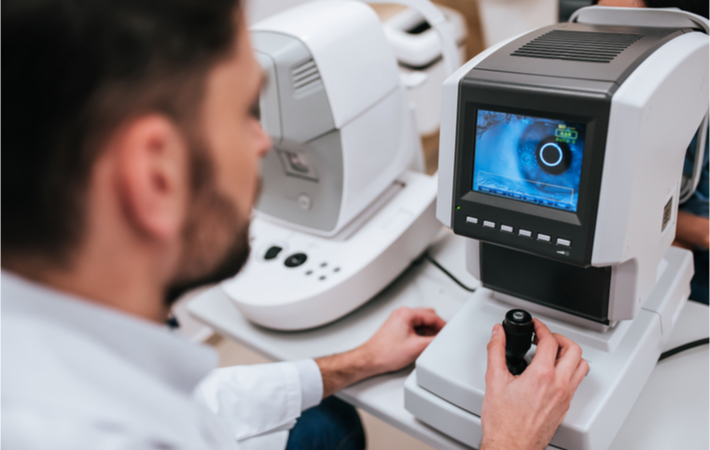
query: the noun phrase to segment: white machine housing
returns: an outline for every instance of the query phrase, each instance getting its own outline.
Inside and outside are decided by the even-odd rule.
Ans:
[[[264,182],[262,193],[256,208],[260,217],[299,230],[328,237],[334,236],[387,189],[421,152],[404,89],[400,83],[396,60],[384,34],[381,23],[373,10],[361,2],[336,0],[311,2],[269,17],[251,27],[252,40],[258,58],[267,76],[267,84],[260,100],[262,123],[273,141],[274,150],[263,161]]]
[[[441,86],[449,74],[442,58],[442,41],[435,29],[431,28],[425,18],[413,8],[407,8],[386,20],[383,24],[385,34],[399,63],[400,76],[410,102],[413,106],[417,131],[424,137],[438,131],[441,114]],[[455,10],[437,5],[451,25],[460,58],[464,61],[467,32],[465,20],[462,14]]]
[[[255,25],[251,32],[257,58],[267,75],[267,83],[260,98],[261,122],[275,145],[262,164],[263,190],[250,230],[251,255],[241,273],[221,286],[239,309],[250,321],[273,329],[294,330],[316,327],[337,319],[372,298],[392,281],[427,247],[441,226],[435,217],[436,178],[405,169],[422,153],[394,56],[373,10],[361,2],[339,1],[316,1],[288,10]],[[441,12],[424,0],[408,0],[403,3],[421,6],[437,32],[447,31]],[[448,57],[453,43],[446,39],[442,52],[449,64],[457,64]]]
[[[704,32],[682,32],[657,48],[626,76],[619,85],[610,84],[608,127],[595,217],[589,242],[576,242],[567,235],[550,233],[552,240],[547,253],[528,248],[522,250],[585,267],[612,267],[607,325],[633,318],[655,285],[662,268],[663,257],[674,238],[680,183],[685,150],[707,110],[708,84],[708,38]],[[466,234],[465,228],[475,229],[471,223],[458,228],[454,218],[465,213],[456,209],[461,203],[455,196],[457,136],[462,132],[456,127],[464,110],[459,106],[462,80],[495,53],[507,52],[556,28],[570,31],[579,27],[586,16],[581,12],[573,17],[579,24],[562,24],[535,31],[522,38],[517,37],[489,49],[467,63],[445,81],[443,92],[442,124],[440,141],[437,216],[442,223],[465,235],[515,248],[509,241],[497,241],[476,233]],[[640,23],[649,14],[655,19],[662,11],[595,7],[588,10],[595,20],[584,27],[587,32],[599,27],[600,17],[611,17],[617,21],[620,10]],[[581,101],[595,89],[606,89],[601,81],[591,80],[583,88],[560,78],[559,89],[577,93]],[[673,17],[685,17],[685,22],[669,22],[671,27],[699,28],[697,16],[671,10]],[[472,242],[466,262],[473,276],[480,276],[480,255]],[[574,259],[575,244],[588,244],[584,255]],[[572,249],[555,246],[556,238],[572,240]],[[551,83],[536,72],[529,77],[542,86]],[[543,311],[560,316],[556,312],[530,305],[532,311]],[[469,216],[480,220],[477,230],[485,218],[474,213]],[[506,73],[498,73],[496,77],[505,81]],[[586,322],[589,327],[600,329],[597,325]],[[496,293],[503,298],[513,299],[505,294]]]
[[[388,191],[343,231],[351,234],[345,239],[331,239],[291,230],[268,221],[254,219],[250,230],[252,253],[242,272],[236,277],[223,283],[222,287],[238,308],[250,321],[269,328],[284,330],[298,330],[311,328],[326,324],[352,311],[373,297],[384,288],[424,251],[441,227],[434,214],[436,178],[407,170]],[[266,258],[272,248],[280,249],[273,258]],[[302,255],[297,261],[293,255]]]
[[[690,292],[690,280],[693,274],[692,253],[672,246],[664,258],[664,267],[656,287],[633,321],[624,321],[605,333],[597,333],[551,316],[536,314],[552,331],[568,337],[579,344],[591,370],[576,391],[564,420],[547,449],[588,450],[604,450],[610,446],[651,374]],[[499,301],[490,289],[480,288],[463,306],[417,360],[416,369],[405,382],[405,408],[419,419],[468,446],[479,448],[482,439],[481,408],[485,392],[486,348],[493,325],[499,323],[511,307],[507,302]],[[534,354],[532,350],[526,357],[529,363]]]
[[[479,289],[418,358],[415,370],[405,383],[405,407],[419,419],[467,445],[478,448],[482,439],[481,408],[485,393],[486,349],[492,325],[500,322],[511,305],[530,310],[553,330],[579,343],[591,370],[578,388],[566,416],[548,449],[603,450],[609,447],[651,373],[689,295],[693,269],[691,252],[670,246],[673,241],[683,156],[692,136],[707,111],[708,81],[708,53],[707,20],[677,11],[589,7],[571,17],[579,24],[558,25],[519,36],[486,50],[451,76],[445,83],[442,115],[437,218],[460,234],[469,235],[464,227],[488,223],[489,232],[467,243],[467,270],[480,278],[485,288]],[[569,107],[556,96],[579,96],[579,107],[599,108],[592,100],[595,91],[607,91],[609,95],[596,98],[608,102],[606,127],[596,115],[595,130],[604,134],[597,186],[599,195],[593,215],[581,215],[592,222],[588,244],[573,254],[574,245],[555,245],[555,240],[565,235],[548,235],[550,248],[519,245],[521,252],[507,240],[496,240],[496,232],[535,239],[535,234],[524,236],[505,222],[495,223],[485,215],[485,197],[479,210],[467,208],[460,200],[462,171],[458,170],[462,137],[474,123],[460,121],[462,95],[478,82],[466,78],[475,69],[490,69],[527,44],[556,29],[586,33],[622,33],[615,39],[643,42],[632,34],[664,36],[641,59],[631,64],[616,86],[603,85],[603,76],[581,84],[564,76],[590,77],[594,72],[588,65],[582,72],[562,73],[554,80],[544,77],[544,64],[532,65],[529,80],[536,94],[549,97],[543,108]],[[509,265],[516,258],[527,261],[531,273],[538,269],[535,264],[562,274],[558,281],[565,282],[564,267],[605,271],[609,285],[608,321],[604,324],[506,292],[486,288],[485,264],[496,264],[481,254],[496,248],[519,254],[502,262]],[[518,78],[499,69],[482,84],[498,95],[495,85]],[[507,98],[507,102],[525,101],[525,95]],[[548,208],[551,217],[565,218],[553,208]],[[496,105],[478,100],[493,111]],[[526,108],[512,112],[526,115]],[[623,49],[614,57],[625,58]],[[504,58],[491,61],[496,53]],[[585,179],[594,184],[594,176]]]

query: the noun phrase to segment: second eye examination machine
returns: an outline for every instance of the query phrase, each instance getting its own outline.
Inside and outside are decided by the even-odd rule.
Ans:
[[[578,11],[568,23],[542,28],[494,46],[474,58],[448,78],[443,89],[437,205],[437,218],[457,234],[470,238],[466,243],[466,268],[483,284],[421,355],[405,385],[405,407],[420,420],[470,446],[479,447],[482,435],[480,417],[485,388],[487,350],[492,325],[502,322],[511,308],[521,308],[540,318],[553,331],[578,342],[591,369],[572,399],[570,409],[549,448],[606,449],[611,443],[649,377],[687,299],[693,268],[691,252],[672,247],[681,192],[695,187],[682,178],[685,151],[698,129],[704,147],[708,99],[708,27],[706,19],[676,10],[661,10],[589,7]]]

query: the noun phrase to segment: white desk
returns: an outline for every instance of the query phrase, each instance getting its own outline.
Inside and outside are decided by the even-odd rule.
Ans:
[[[412,267],[373,300],[342,319],[317,329],[299,332],[279,332],[256,326],[245,319],[219,287],[213,288],[198,296],[188,304],[188,310],[195,316],[228,337],[237,341],[272,360],[293,360],[323,356],[348,350],[362,344],[379,328],[391,311],[401,306],[434,308],[443,319],[449,320],[470,295],[428,262],[424,260],[420,265]],[[707,345],[678,354],[659,363],[611,447],[615,450],[641,449],[645,450],[679,448],[688,450],[709,448],[709,354]],[[404,409],[403,386],[410,369],[365,380],[340,392],[339,397],[437,449],[464,449],[468,448],[420,422]],[[688,302],[669,341],[668,348],[709,336],[708,306]],[[472,288],[479,284],[463,270],[463,239],[443,232],[441,237],[430,249],[430,255]]]

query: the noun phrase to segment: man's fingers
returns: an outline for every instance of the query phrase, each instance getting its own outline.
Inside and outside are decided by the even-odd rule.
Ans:
[[[422,336],[436,336],[440,330],[433,328],[425,326],[420,326],[418,327],[414,327],[414,330],[417,335]]]
[[[414,339],[416,339],[416,343],[418,348],[418,352],[420,353],[432,342],[435,337],[436,336],[418,336]]]
[[[492,335],[487,347],[487,358],[486,385],[488,386],[492,383],[497,380],[501,381],[507,378],[503,378],[504,374],[510,375],[506,365],[505,348],[505,333],[502,326],[499,324],[495,324],[492,331]]]
[[[535,341],[537,348],[531,364],[532,365],[554,366],[558,354],[559,344],[557,340],[546,326],[542,322],[537,319],[533,319],[533,322],[535,330]]]
[[[440,331],[445,326],[446,322],[436,314],[435,310],[428,308],[417,308],[412,310],[411,323],[413,327],[425,327],[435,332]]]
[[[581,382],[585,377],[589,371],[589,365],[587,361],[583,359],[581,359],[578,364],[570,380],[570,385],[576,390]]]
[[[582,352],[580,346],[563,335],[553,334],[553,335],[560,345],[556,366],[558,368],[558,372],[566,379],[570,379],[576,371],[581,360]]]

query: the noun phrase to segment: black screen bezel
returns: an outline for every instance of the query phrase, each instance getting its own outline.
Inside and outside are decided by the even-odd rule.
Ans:
[[[576,225],[582,224],[587,217],[591,174],[586,169],[591,163],[591,157],[586,150],[594,145],[594,135],[596,131],[596,122],[594,118],[587,116],[552,113],[522,108],[502,108],[498,105],[485,104],[469,101],[465,103],[463,121],[473,125],[464,127],[463,154],[460,166],[461,170],[458,197],[465,201],[494,205],[518,212],[555,220]],[[585,140],[576,211],[565,210],[481,192],[473,190],[473,179],[476,149],[476,143],[475,134],[478,114],[478,110],[516,114],[555,120],[560,120],[579,123],[586,125],[586,140]],[[465,151],[470,148],[470,152]]]
[[[590,266],[602,174],[611,96],[606,93],[595,93],[512,84],[495,83],[466,76],[460,84],[457,123],[452,221],[454,232],[461,235],[581,266]],[[582,123],[587,127],[578,198],[577,211],[568,211],[474,191],[473,186],[473,171],[475,155],[475,135],[478,110],[494,111]],[[558,237],[572,241],[572,248],[564,249],[532,239],[524,243],[516,236],[500,232],[500,228],[488,229],[466,223],[467,215],[495,222],[497,227],[501,224],[522,228],[551,235],[553,244]]]

